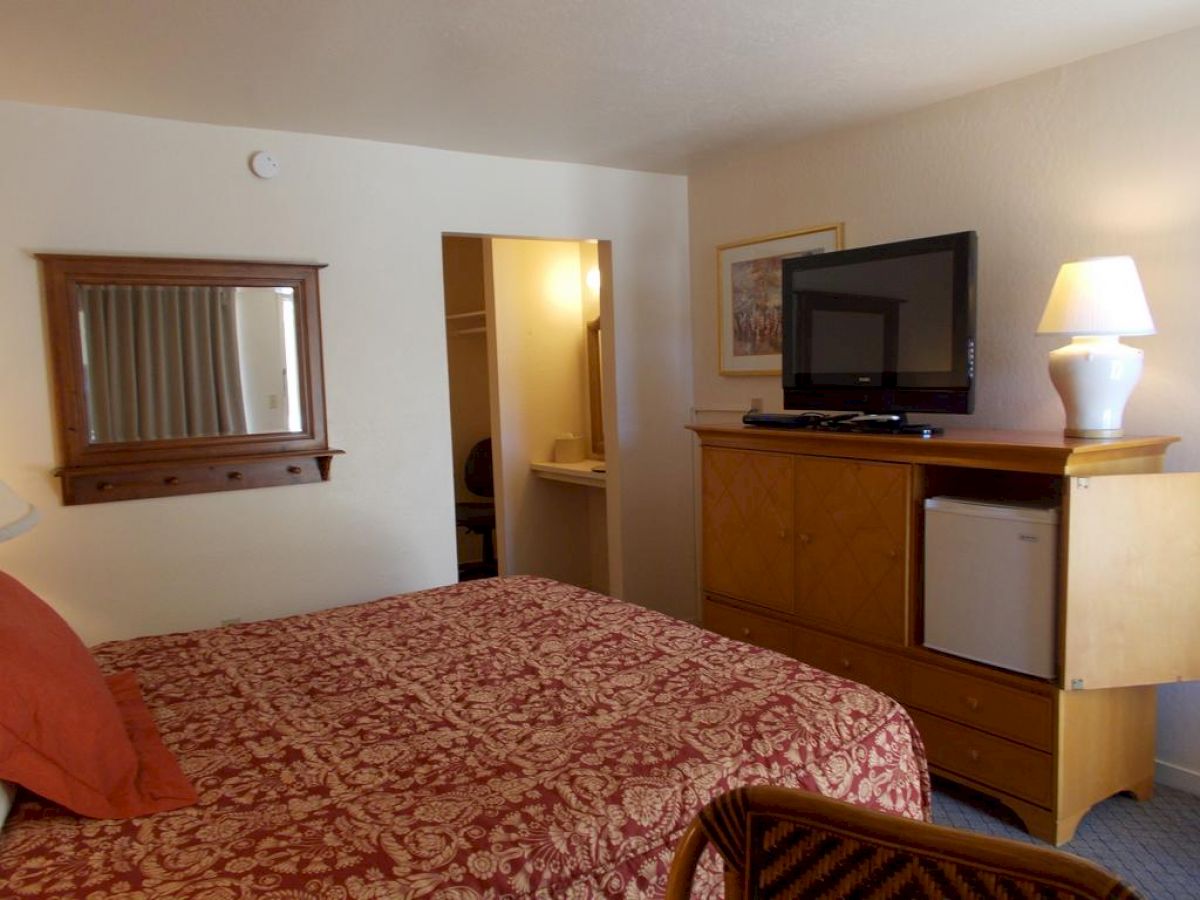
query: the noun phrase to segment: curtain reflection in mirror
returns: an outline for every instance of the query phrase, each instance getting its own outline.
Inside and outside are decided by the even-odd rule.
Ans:
[[[236,317],[233,288],[218,287],[100,285],[79,286],[86,352],[86,382],[91,442],[103,443],[245,433],[246,425],[238,360]]]
[[[300,431],[297,388],[288,383],[296,378],[287,363],[285,347],[296,339],[292,289],[164,285],[96,285],[78,285],[90,443],[107,443]]]

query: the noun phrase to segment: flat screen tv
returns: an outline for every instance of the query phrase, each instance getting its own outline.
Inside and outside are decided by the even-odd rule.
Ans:
[[[936,413],[969,413],[973,410],[976,234],[972,231],[793,258],[782,262],[783,378],[784,408],[795,410],[850,411],[875,414]]]

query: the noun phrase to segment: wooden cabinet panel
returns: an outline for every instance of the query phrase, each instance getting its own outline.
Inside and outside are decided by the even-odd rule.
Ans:
[[[1200,630],[1196,626],[1200,585],[1195,574],[1200,570],[1200,474],[1194,473],[1124,475],[1069,479],[1066,492],[1066,571],[1064,581],[1064,689],[1098,689],[1200,679]]]
[[[1034,834],[1057,843],[1068,840],[1089,806],[1125,789],[1144,797],[1153,789],[1155,689],[1133,686],[1200,678],[1200,474],[1161,474],[1164,451],[1176,438],[1065,439],[1059,434],[951,431],[932,439],[711,425],[693,427],[703,440],[704,587],[718,595],[705,604],[705,623],[719,633],[791,653],[806,662],[874,687],[905,703],[923,736],[931,767],[997,797],[1019,813]],[[1065,688],[958,660],[908,643],[920,629],[921,499],[944,493],[1000,502],[1035,499],[1061,502],[1058,608],[1059,658]],[[737,608],[744,602],[762,610],[761,617]]]
[[[741,609],[723,604],[706,596],[703,609],[703,626],[720,635],[788,655],[792,655],[793,631],[791,626],[771,619],[753,614]]]
[[[901,658],[851,641],[843,640],[808,629],[796,628],[794,640],[794,655],[803,661],[829,672],[860,682],[905,702],[908,694],[908,663]]]
[[[906,465],[796,456],[796,613],[805,619],[848,633],[902,645],[906,640],[910,569],[911,466]]]
[[[909,701],[913,705],[968,725],[1048,751],[1053,748],[1054,732],[1053,727],[1054,705],[1052,696],[1017,690],[985,679],[915,663],[911,668]]]
[[[793,517],[794,480],[791,455],[705,447],[702,466],[702,531],[703,585],[708,590],[786,612],[792,611],[794,594]]]
[[[1043,806],[1051,806],[1054,796],[1054,766],[1051,754],[1038,751],[911,708],[910,713],[923,739],[930,764]]]

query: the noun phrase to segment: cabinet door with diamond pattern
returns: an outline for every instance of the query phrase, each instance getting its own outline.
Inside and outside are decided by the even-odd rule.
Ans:
[[[794,590],[793,509],[794,496],[793,459],[791,455],[706,447],[703,451],[702,486],[702,525],[703,580],[705,590],[788,612],[792,611]]]
[[[909,596],[909,520],[911,513],[911,467],[905,464],[881,463],[797,456],[795,474],[796,500],[796,615],[837,631],[898,644],[905,643]]]

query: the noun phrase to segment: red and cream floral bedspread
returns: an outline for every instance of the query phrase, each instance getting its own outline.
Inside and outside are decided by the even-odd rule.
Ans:
[[[127,821],[87,821],[26,795],[0,834],[0,895],[8,897],[336,898],[627,897],[660,896],[675,841],[703,803],[727,787],[766,782],[796,786],[918,819],[928,815],[928,779],[919,739],[902,706],[864,687],[640,608],[545,579],[517,577],[456,585],[293,618],[107,644],[94,650],[105,670],[135,669],[165,740],[200,793],[197,806]]]

